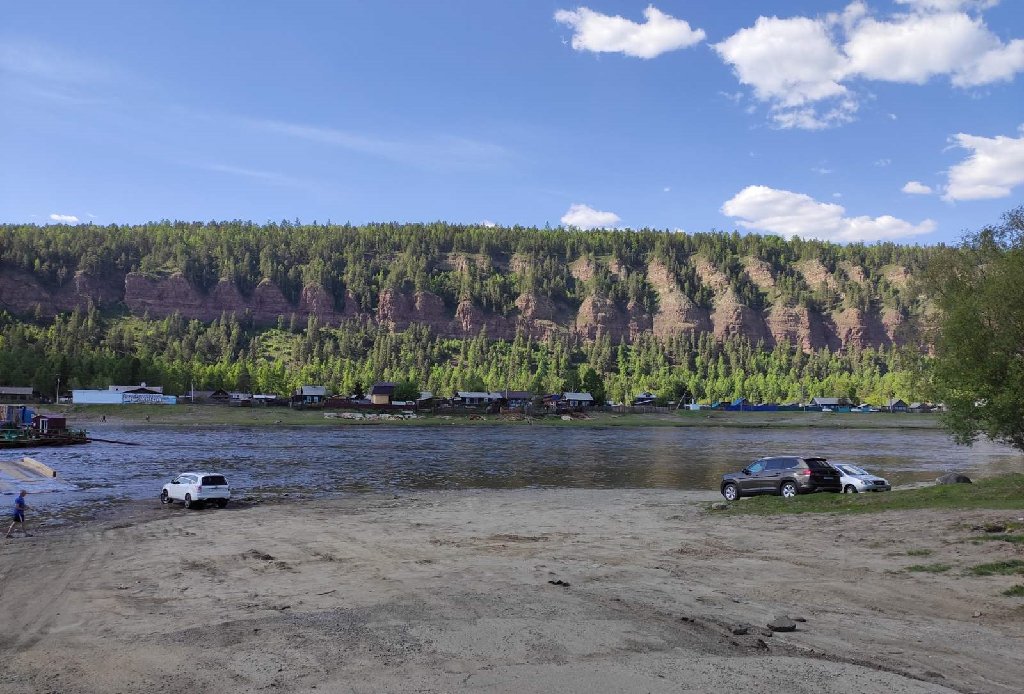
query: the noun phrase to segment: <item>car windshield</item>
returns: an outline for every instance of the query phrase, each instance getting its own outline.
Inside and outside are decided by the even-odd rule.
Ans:
[[[842,471],[852,475],[868,475],[869,473],[861,468],[857,466],[849,464],[844,464],[839,466]]]
[[[831,468],[826,459],[820,458],[809,458],[805,459],[807,464],[810,469],[819,471],[823,470],[827,470]]]
[[[213,476],[204,476],[202,483],[203,485],[216,486],[222,486],[227,485],[226,479],[223,476],[217,475]]]

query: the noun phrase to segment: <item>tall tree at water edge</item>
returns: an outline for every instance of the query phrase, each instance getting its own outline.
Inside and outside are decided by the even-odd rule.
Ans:
[[[982,435],[1024,451],[1024,206],[1004,214],[1001,225],[987,227],[965,238],[958,252],[945,253],[934,260],[927,274],[930,293],[941,312],[934,336],[935,357],[933,379],[938,397],[948,406],[944,421],[957,442],[969,444]]]

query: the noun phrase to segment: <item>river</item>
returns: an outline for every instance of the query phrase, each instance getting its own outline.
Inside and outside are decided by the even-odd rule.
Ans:
[[[5,452],[5,458],[20,454],[35,457],[58,471],[57,484],[28,486],[36,506],[54,510],[101,505],[117,501],[157,498],[162,484],[179,470],[213,470],[227,475],[236,497],[311,496],[472,488],[505,489],[533,487],[652,488],[717,491],[721,473],[742,468],[758,456],[785,453],[824,456],[831,460],[857,463],[897,484],[930,480],[947,471],[957,470],[973,476],[1024,470],[1024,457],[1012,449],[985,441],[968,448],[955,445],[942,431],[929,429],[709,428],[638,427],[470,426],[212,427],[173,428],[147,426],[94,425],[89,432],[99,438],[136,442],[136,447],[102,442],[70,447]]]

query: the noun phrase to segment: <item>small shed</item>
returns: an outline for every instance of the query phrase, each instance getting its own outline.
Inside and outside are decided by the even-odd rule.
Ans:
[[[392,402],[396,386],[393,382],[380,382],[374,384],[370,389],[368,394],[371,404],[376,405],[390,405]]]

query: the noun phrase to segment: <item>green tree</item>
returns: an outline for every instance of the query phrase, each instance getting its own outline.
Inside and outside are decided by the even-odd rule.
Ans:
[[[950,251],[938,257],[926,274],[926,283],[941,313],[933,337],[935,352],[932,379],[935,394],[947,407],[943,420],[957,442],[969,444],[982,434],[1024,451],[1024,206],[1005,214],[1000,225],[987,227],[965,239],[957,252]]]

